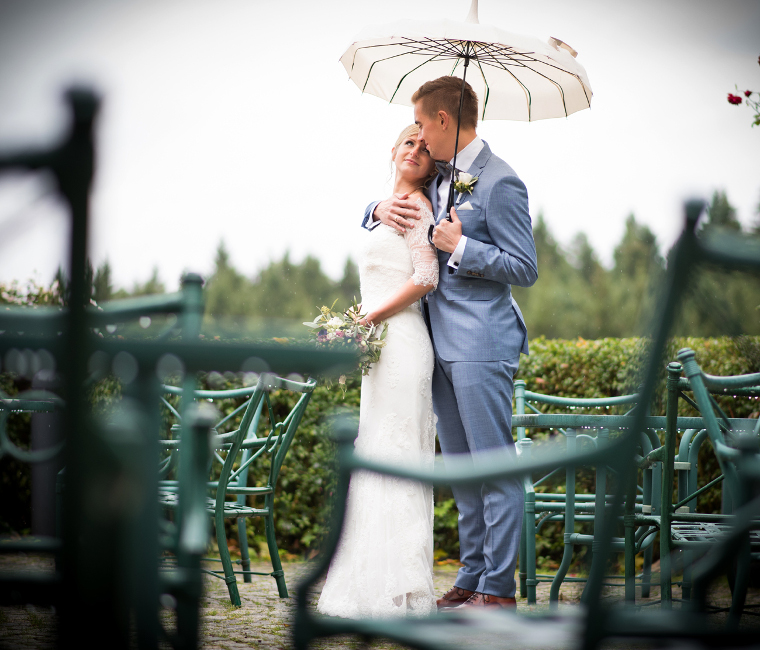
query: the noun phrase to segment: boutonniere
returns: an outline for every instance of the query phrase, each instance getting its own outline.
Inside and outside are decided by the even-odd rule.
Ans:
[[[459,172],[457,179],[454,185],[454,189],[460,194],[457,199],[457,203],[459,203],[465,191],[471,195],[472,195],[472,190],[479,177],[475,177],[465,172]]]

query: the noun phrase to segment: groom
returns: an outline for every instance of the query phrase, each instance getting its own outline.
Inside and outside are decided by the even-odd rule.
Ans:
[[[457,158],[457,179],[462,171],[472,176],[468,192],[459,193],[449,221],[444,219],[451,175],[462,81],[454,77],[443,77],[423,84],[412,97],[415,121],[420,128],[418,139],[424,142],[433,159],[447,162],[428,193],[438,222],[431,238],[438,251],[440,274],[438,288],[428,295],[425,312],[434,347],[433,402],[438,419],[437,430],[443,455],[471,454],[475,462],[492,451],[514,451],[511,427],[513,380],[521,353],[528,353],[527,330],[519,308],[511,295],[511,285],[529,287],[537,280],[537,264],[526,188],[510,166],[492,153],[487,143],[476,135],[478,99],[469,84],[465,84]],[[459,513],[460,560],[462,564],[453,588],[437,601],[439,609],[454,607],[502,608],[515,606],[515,571],[523,517],[523,495],[520,480],[513,479],[453,490]],[[368,206],[363,225],[371,229],[373,222],[381,221],[400,231],[414,227],[419,209],[402,194]]]

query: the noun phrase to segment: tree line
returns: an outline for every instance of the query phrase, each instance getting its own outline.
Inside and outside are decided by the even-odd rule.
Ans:
[[[555,240],[543,216],[539,214],[534,223],[534,237],[537,250],[539,278],[532,288],[513,287],[513,293],[525,317],[531,335],[565,339],[580,337],[587,339],[636,336],[647,333],[657,292],[664,280],[669,252],[662,252],[653,232],[632,214],[628,216],[622,238],[613,250],[611,268],[604,267],[585,234],[578,234],[568,247],[563,247]],[[288,253],[259,271],[254,277],[247,277],[233,266],[223,241],[215,252],[214,269],[205,286],[206,311],[205,327],[223,331],[230,325],[236,329],[251,322],[311,320],[319,307],[337,302],[338,307],[347,308],[355,298],[360,299],[359,268],[351,258],[346,261],[342,277],[335,281],[324,273],[318,259],[308,255],[301,263],[292,262]],[[757,276],[701,267],[695,274],[673,334],[695,336],[760,334],[760,283]],[[110,266],[107,261],[89,274],[94,302],[131,296],[164,293],[165,289],[156,268],[147,282],[134,285],[131,290],[113,289]],[[717,228],[742,233],[748,237],[760,237],[760,218],[744,232],[724,191],[716,191],[700,226],[700,235]],[[54,285],[59,293],[65,293],[66,280],[60,272]]]
[[[539,214],[534,224],[534,237],[537,249],[539,279],[532,288],[513,287],[513,293],[524,314],[531,336],[542,335],[551,338],[598,338],[635,336],[647,332],[657,292],[664,279],[669,251],[663,254],[652,231],[631,215],[627,217],[623,237],[614,249],[612,268],[606,268],[584,234],[579,234],[566,249],[555,240],[543,216]],[[338,300],[338,305],[347,307],[355,296],[360,297],[358,268],[350,258],[346,263],[342,279],[334,281],[324,274],[317,259],[308,256],[300,263],[293,263],[287,255],[266,267],[255,278],[247,278],[234,268],[224,247],[220,243],[214,269],[206,288],[206,310],[208,320],[239,316],[290,318],[298,321],[314,318],[318,306]],[[743,273],[701,268],[695,275],[674,334],[696,336],[760,334],[760,281]],[[701,234],[717,228],[742,233],[742,227],[725,193],[716,190],[700,228]],[[759,219],[745,234],[752,237],[760,237]]]

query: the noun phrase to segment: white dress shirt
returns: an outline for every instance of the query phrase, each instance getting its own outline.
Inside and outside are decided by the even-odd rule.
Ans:
[[[477,135],[470,143],[457,154],[457,169],[466,172],[472,165],[477,157],[483,149],[483,142]],[[444,218],[448,199],[449,189],[451,178],[451,171],[449,170],[443,177],[443,179],[438,188],[438,211],[437,220]],[[449,267],[457,268],[462,258],[468,238],[463,234],[458,244],[452,253],[448,262]],[[453,165],[453,157],[448,164]]]

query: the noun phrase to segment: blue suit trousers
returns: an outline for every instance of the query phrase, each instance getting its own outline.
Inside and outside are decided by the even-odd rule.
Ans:
[[[437,432],[444,458],[467,453],[477,467],[479,457],[485,457],[490,449],[514,451],[511,429],[513,377],[518,368],[519,359],[504,361],[444,361],[437,354],[433,377],[433,399],[435,412],[438,417]],[[501,597],[515,597],[515,572],[523,518],[523,493],[520,479],[507,479],[471,487],[455,487],[453,491],[459,513],[460,560],[462,564],[454,586]]]

